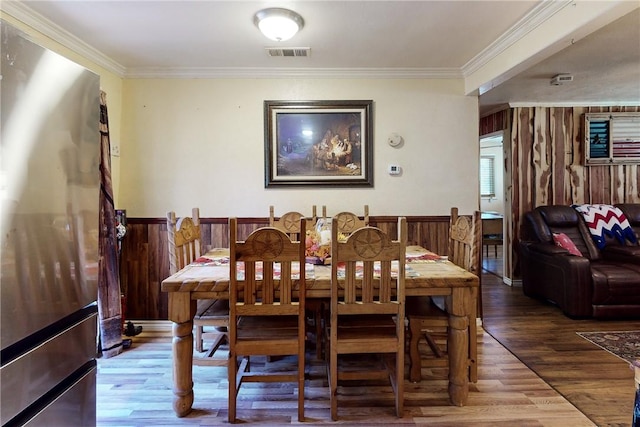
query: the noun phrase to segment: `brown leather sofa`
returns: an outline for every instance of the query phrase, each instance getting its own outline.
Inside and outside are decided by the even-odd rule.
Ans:
[[[615,206],[619,208],[625,215],[639,242],[640,242],[640,203],[629,203],[625,204],[616,204]],[[640,244],[630,246],[624,246],[623,251],[633,256],[630,260],[632,262],[640,262]],[[616,247],[614,242],[610,249],[609,247],[605,248],[608,250]]]
[[[599,250],[592,238],[582,215],[573,208],[565,205],[539,206],[524,216],[519,244],[520,262],[524,293],[528,296],[547,300],[557,305],[567,316],[577,318],[591,317],[600,318],[640,318],[640,246],[609,241],[603,250]],[[554,243],[553,233],[565,233],[584,256],[576,256]],[[633,220],[629,219],[632,226],[637,226],[640,232],[640,205],[619,205],[627,217],[624,207],[633,216]]]

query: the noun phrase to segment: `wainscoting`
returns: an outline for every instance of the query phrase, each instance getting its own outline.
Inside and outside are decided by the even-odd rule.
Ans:
[[[169,276],[169,260],[166,222],[166,218],[128,218],[127,233],[123,241],[120,266],[121,272],[121,289],[126,298],[125,318],[129,319],[150,320],[166,320],[168,315],[167,295],[160,290],[162,280]],[[449,216],[407,216],[408,230],[408,244],[423,246],[438,254],[446,255],[448,250],[448,238]],[[203,250],[218,247],[228,247],[228,218],[201,218],[202,238]],[[238,231],[242,238],[248,236],[254,229],[268,225],[268,217],[262,218],[238,218]],[[397,234],[397,217],[389,216],[370,216],[370,225],[378,227],[393,236]]]

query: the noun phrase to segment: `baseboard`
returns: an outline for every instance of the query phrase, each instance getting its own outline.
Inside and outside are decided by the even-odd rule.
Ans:
[[[503,277],[503,283],[504,283],[509,286],[516,287],[522,287],[522,280],[520,279],[513,279],[505,277]]]
[[[126,319],[126,322],[130,321],[136,326],[143,326],[143,331],[150,332],[160,332],[172,329],[173,322],[166,320],[144,320]]]

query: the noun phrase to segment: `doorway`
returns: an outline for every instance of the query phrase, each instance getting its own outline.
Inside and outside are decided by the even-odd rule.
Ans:
[[[503,131],[483,136],[480,140],[480,209],[482,213],[483,223],[482,269],[503,279],[504,276],[503,223],[502,219],[505,213],[504,178],[503,166],[504,162],[503,141]]]

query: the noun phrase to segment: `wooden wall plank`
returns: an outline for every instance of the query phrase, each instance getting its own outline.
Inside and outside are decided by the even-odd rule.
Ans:
[[[565,204],[569,204],[570,186],[567,189],[567,182],[571,183],[567,178],[566,155],[571,147],[571,141],[572,129],[566,126],[565,118],[566,108],[549,108],[549,114],[550,123],[549,126],[549,142],[551,146],[552,156],[552,165],[549,172],[551,176],[553,197],[554,203]]]
[[[638,175],[639,169],[637,165],[630,165],[626,168],[625,177],[625,181],[624,200],[637,199],[639,187],[638,186]]]
[[[515,217],[513,213],[519,204],[519,198],[520,188],[515,189],[512,185],[519,171],[515,167],[520,150],[513,149],[514,141],[514,127],[516,122],[515,118],[518,113],[513,109],[509,113],[507,129],[504,132],[503,145],[504,167],[504,183],[505,201],[504,222],[505,236],[503,236],[503,242],[514,242],[513,230],[518,228],[519,224],[514,224]],[[514,257],[513,246],[505,243],[503,246],[504,267],[508,271],[512,271],[511,263],[514,262]],[[515,254],[516,259],[518,254]]]
[[[480,118],[480,122],[479,126],[480,136],[490,134],[496,132],[501,131],[507,128],[508,124],[509,111],[507,107],[506,109],[496,112]]]
[[[626,169],[630,166],[626,165],[612,165],[612,177],[611,175],[612,182],[611,189],[612,187],[610,202],[611,204],[620,203],[624,202],[625,198],[625,189],[626,185],[625,181],[626,175]]]
[[[567,181],[569,196],[568,204],[584,204],[587,196],[586,189],[589,187],[586,185],[588,168],[583,167],[585,155],[584,146],[584,120],[582,117],[582,110],[567,108],[565,118],[567,125],[567,129],[572,128],[572,137],[570,141],[570,146],[566,153]]]
[[[155,317],[164,315],[168,316],[168,297],[160,289],[161,281],[165,278],[164,273],[161,269],[165,257],[168,261],[168,246],[166,238],[166,224],[151,224],[148,229],[148,238],[147,253],[148,257],[147,282],[147,291],[148,301],[144,304],[150,311],[148,315]]]
[[[551,180],[552,173],[551,172],[553,151],[553,147],[549,140],[550,136],[549,126],[548,113],[547,109],[537,106],[534,110],[534,124],[533,145],[534,161],[533,178],[536,195],[534,200],[542,205],[552,204],[553,196],[553,192]]]
[[[609,194],[611,186],[611,179],[610,177],[611,167],[607,165],[601,166],[590,166],[590,187],[591,191],[589,193],[588,203],[606,203],[610,199]]]

